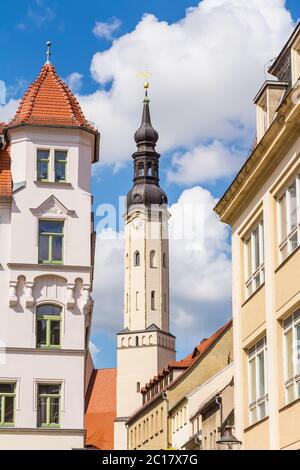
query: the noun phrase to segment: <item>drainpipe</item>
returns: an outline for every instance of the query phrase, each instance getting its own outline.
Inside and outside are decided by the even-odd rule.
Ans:
[[[223,410],[222,399],[218,394],[215,398],[215,401],[218,406],[219,406],[220,416],[220,425],[218,430],[220,434],[221,432],[221,431],[223,423]]]
[[[167,391],[163,391],[161,395],[164,401],[166,401],[167,405],[166,418],[166,426],[167,444],[167,448],[173,447],[169,441],[169,405],[168,396],[166,392]]]

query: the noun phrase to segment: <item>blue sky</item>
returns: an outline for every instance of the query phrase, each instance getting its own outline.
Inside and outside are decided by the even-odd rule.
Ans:
[[[101,76],[106,68],[111,73],[117,88],[128,94],[128,101],[132,96],[132,83],[126,83],[128,55],[127,47],[135,54],[135,46],[141,39],[136,27],[145,13],[153,14],[157,19],[157,24],[150,19],[142,22],[141,32],[159,31],[162,48],[168,45],[169,55],[173,54],[174,47],[168,43],[174,32],[172,25],[179,25],[187,40],[189,29],[180,24],[188,7],[197,7],[199,1],[187,0],[123,0],[105,1],[90,0],[80,1],[17,0],[6,3],[0,14],[0,40],[4,46],[1,51],[2,67],[0,79],[6,81],[8,92],[7,100],[16,100],[20,98],[31,81],[35,79],[45,59],[46,41],[52,40],[52,61],[61,77],[66,78],[75,72],[80,75],[79,84],[76,90],[85,110],[91,109],[91,120],[96,121],[103,133],[104,142],[103,161],[95,171],[93,178],[93,191],[95,198],[95,209],[103,202],[117,204],[118,197],[127,193],[130,187],[132,178],[131,155],[135,150],[133,132],[140,125],[142,88],[134,93],[134,105],[126,104],[120,98],[120,116],[124,116],[124,122],[127,126],[127,140],[124,146],[124,155],[120,156],[120,150],[110,150],[114,143],[113,138],[122,140],[122,120],[111,130],[101,113],[101,106],[113,107],[113,117],[119,113],[117,98],[104,95],[110,88],[112,81]],[[187,91],[196,97],[203,92],[203,103],[205,94],[190,77],[197,68],[190,67],[186,84],[172,86],[177,78],[177,68],[162,72],[157,71],[153,81],[153,123],[161,133],[163,156],[161,163],[161,184],[168,192],[170,204],[174,204],[185,189],[199,186],[210,193],[210,202],[219,198],[231,181],[236,170],[243,162],[255,134],[254,123],[254,108],[251,104],[254,92],[263,80],[263,65],[277,53],[287,38],[288,20],[284,19],[282,28],[278,30],[282,37],[265,46],[267,50],[254,62],[257,72],[252,76],[248,75],[249,94],[240,91],[247,105],[226,118],[224,110],[229,105],[219,100],[214,107],[210,128],[206,116],[210,111],[206,102],[198,115],[191,105],[179,107],[178,122],[183,114],[193,116],[183,118],[179,131],[186,126],[186,136],[180,140],[180,132],[174,131],[179,137],[172,142],[172,127],[175,121],[159,105],[170,89],[171,98],[169,103],[184,101],[184,95]],[[191,347],[188,337],[183,334],[180,319],[189,323],[195,331],[195,325],[185,309],[190,308],[194,319],[198,316],[213,315],[214,309],[224,309],[224,314],[218,316],[215,322],[210,319],[196,324],[201,326],[192,341],[200,342],[203,334],[208,335],[230,315],[230,290],[216,305],[210,300],[197,304],[192,297],[188,298],[182,293],[181,297],[175,297],[174,308],[177,312],[174,328],[179,340],[177,346],[179,357],[189,352]],[[110,327],[98,320],[91,339],[99,351],[95,356],[97,367],[109,367],[115,365],[115,338],[113,332],[117,330],[115,320]],[[221,171],[219,177],[203,176],[198,169],[198,179],[192,175],[186,160],[220,152],[218,145],[223,146],[223,152],[231,153],[232,171]],[[97,36],[93,31],[97,22],[112,24],[115,17],[121,24],[112,34],[116,44],[111,39]],[[147,56],[138,57],[136,71],[148,65],[155,70],[157,65],[150,52]],[[295,21],[300,17],[299,0],[287,0],[286,7]],[[106,310],[101,301],[101,289],[95,304],[96,316],[114,315],[112,310]],[[254,34],[244,59],[251,62],[253,48],[258,48]],[[223,64],[218,71],[220,84],[227,74],[230,84],[230,71]],[[119,285],[111,285],[111,296],[122,299],[122,290]],[[216,73],[216,68],[210,70],[209,61],[200,65],[209,77]],[[222,232],[218,243],[223,240],[223,252],[230,259]],[[176,290],[183,280],[179,273],[173,284]],[[191,131],[198,118],[199,138]],[[264,35],[269,33],[260,27],[259,33],[264,47]],[[194,15],[193,22],[200,21],[196,29],[201,29],[201,16]],[[123,69],[116,71],[110,61],[118,62]],[[277,7],[281,0],[261,0],[261,3],[273,2]],[[218,128],[215,134],[212,130],[214,117]],[[126,33],[130,33],[130,44],[126,43]],[[163,97],[159,93],[159,83],[162,83]],[[218,15],[222,29],[222,10]],[[195,276],[201,276],[200,268],[195,271]],[[183,172],[181,177],[173,176],[179,171]],[[87,98],[92,96],[93,108]],[[221,126],[224,122],[229,123],[228,128]],[[283,6],[278,14],[284,16]],[[233,52],[225,49],[223,55]],[[115,308],[120,310],[120,300]],[[202,193],[202,197],[208,197],[208,193]],[[90,68],[93,60],[94,73]],[[101,54],[95,60],[95,53]],[[212,169],[206,168],[207,175]],[[190,31],[194,27],[191,20]],[[199,57],[204,50],[199,49]],[[109,108],[106,116],[111,116]],[[209,22],[211,16],[205,16]],[[218,260],[222,257],[218,251]],[[211,0],[204,0],[207,5]],[[165,130],[166,139],[161,129]],[[227,0],[234,4],[235,0]],[[259,15],[259,7],[255,12]]]

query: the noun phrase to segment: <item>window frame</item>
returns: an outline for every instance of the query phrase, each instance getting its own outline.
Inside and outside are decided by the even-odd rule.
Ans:
[[[64,251],[65,229],[65,220],[59,219],[44,219],[40,218],[42,219],[38,219],[38,264],[55,264],[60,265],[64,264]],[[62,229],[61,233],[45,232],[41,235],[40,228],[40,224],[44,222],[62,223]],[[53,252],[53,239],[54,235],[55,237],[61,236],[62,242],[62,260],[52,260]],[[48,240],[48,247],[49,253],[48,260],[42,260],[40,256],[40,236],[45,236],[49,237]]]
[[[68,158],[68,150],[63,149],[59,149],[55,148],[54,151],[54,182],[57,183],[63,183],[67,182],[67,168]],[[58,180],[56,177],[56,165],[57,163],[65,165],[64,166],[64,179],[62,180]],[[56,155],[58,152],[61,153],[65,153],[66,155],[66,156],[65,160],[56,160]]]
[[[286,260],[300,245],[300,173],[298,173],[289,183],[277,198],[278,229],[278,238],[279,260],[280,264]],[[296,217],[297,219],[296,225],[293,229],[291,221],[292,219],[291,202],[290,187],[295,183],[296,190]],[[283,239],[282,228],[282,209],[281,202],[285,196],[285,203],[286,221],[285,219],[286,227],[286,235]],[[292,245],[292,240],[297,233],[297,245],[293,250]],[[284,251],[286,247],[286,256],[284,256]]]
[[[11,392],[0,392],[0,400],[1,404],[0,411],[0,428],[7,427],[13,427],[15,426],[16,402],[16,382],[12,381],[13,382],[2,381],[1,380],[0,385],[13,385],[13,387],[14,391],[10,393]],[[13,397],[13,421],[11,422],[6,422],[4,421],[5,413],[5,402],[7,397],[9,398]]]
[[[268,416],[269,412],[268,407],[268,392],[267,369],[267,340],[265,336],[254,345],[247,351],[248,373],[248,401],[249,421],[251,425],[256,423],[264,419]],[[260,394],[260,382],[259,377],[258,356],[263,352],[264,354],[264,395],[259,396]],[[252,401],[253,392],[252,387],[252,383],[251,368],[250,366],[252,361],[255,361],[255,399],[256,400]],[[260,407],[263,403],[265,406],[265,412],[264,417],[261,413],[261,409]],[[252,411],[255,411],[256,419],[253,419]]]
[[[283,345],[284,372],[285,401],[287,404],[291,403],[300,398],[300,356],[298,362],[296,357],[298,351],[296,346],[298,341],[297,336],[297,327],[300,326],[300,308],[282,321]],[[292,331],[292,363],[293,373],[292,377],[288,377],[288,362],[287,339],[287,333]],[[288,396],[289,388],[293,386],[293,399],[289,400]],[[299,370],[297,373],[297,362]]]
[[[136,250],[134,254],[134,267],[140,267],[141,265],[141,255],[139,250]]]
[[[263,220],[264,219],[260,218],[259,222],[256,223],[248,234],[243,240],[244,248],[244,264],[245,286],[245,298],[248,299],[264,284],[265,280],[265,264],[264,241],[264,225]],[[258,267],[254,269],[255,263],[256,254],[255,243],[255,233],[258,228],[259,258],[259,263]],[[249,278],[248,276],[249,261],[248,258],[248,243],[251,242],[251,273]],[[259,275],[259,285],[256,286],[256,280]]]
[[[41,183],[45,183],[58,184],[68,183],[68,170],[69,158],[70,148],[61,147],[63,148],[55,147],[44,147],[40,147],[40,146],[36,148],[36,178],[37,182]],[[66,159],[58,162],[65,164],[65,180],[56,180],[56,160],[55,158],[56,152],[66,152]],[[39,151],[44,152],[49,152],[48,159],[41,159],[48,163],[47,170],[47,178],[39,178],[38,173],[38,165],[39,161],[38,154]]]
[[[57,304],[53,303],[45,303],[37,305],[36,310],[36,348],[41,349],[61,349],[62,345],[62,314],[63,310],[61,306]],[[59,345],[53,345],[50,343],[51,331],[51,321],[59,321],[60,325],[59,332]],[[46,320],[46,344],[39,343],[37,335],[38,330],[37,326],[39,320]],[[54,306],[60,308],[60,315],[47,315],[38,313],[38,308],[45,305],[49,305]]]
[[[42,182],[49,182],[50,180],[50,171],[51,153],[51,149],[47,148],[37,148],[36,155],[36,165],[37,181]],[[47,178],[40,178],[39,175],[38,167],[40,162],[45,163],[47,163]],[[48,152],[48,158],[39,159],[39,152]]]
[[[59,383],[49,383],[39,382],[37,385],[37,428],[60,428],[61,424],[62,399],[62,384],[58,382]],[[58,417],[58,423],[50,423],[50,408],[51,398],[59,398]],[[46,398],[46,411],[47,423],[39,423],[39,401],[40,397]],[[39,386],[59,386],[59,394],[47,393],[43,394],[39,393]]]

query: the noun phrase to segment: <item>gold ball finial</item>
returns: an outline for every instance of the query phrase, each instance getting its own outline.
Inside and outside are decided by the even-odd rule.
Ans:
[[[150,85],[148,81],[145,81],[144,84],[144,89],[147,90],[149,89]]]

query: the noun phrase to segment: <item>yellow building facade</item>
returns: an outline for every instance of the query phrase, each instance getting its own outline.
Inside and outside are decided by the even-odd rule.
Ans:
[[[274,77],[263,85],[255,99],[257,114],[257,142],[248,159],[232,184],[217,205],[215,209],[221,220],[232,227],[233,298],[234,350],[235,366],[235,421],[236,435],[243,443],[243,449],[300,449],[300,239],[300,90],[299,86],[300,70],[300,26],[298,26],[269,70]]]
[[[139,409],[128,419],[126,423],[128,435],[128,450],[155,450],[166,449],[172,447],[172,433],[174,430],[174,407],[178,407],[180,412],[176,421],[176,426],[184,426],[188,418],[188,411],[183,400],[187,395],[231,363],[233,356],[233,352],[232,321],[227,324],[208,339],[206,339],[196,347],[193,353],[183,361],[189,360],[190,364],[180,375],[174,376],[167,386],[162,386],[155,395],[149,394],[149,400],[144,400],[144,405]]]

